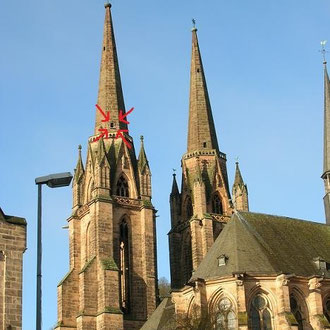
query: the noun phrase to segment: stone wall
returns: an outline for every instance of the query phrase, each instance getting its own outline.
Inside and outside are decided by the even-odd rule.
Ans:
[[[316,329],[320,330],[325,329],[330,329],[330,325],[324,313],[325,303],[330,295],[330,279],[321,278],[319,277],[309,278],[297,277],[292,275],[264,276],[254,277],[241,274],[237,274],[230,277],[204,281],[202,280],[196,281],[193,287],[187,286],[181,290],[172,293],[172,300],[175,304],[176,316],[184,320],[184,316],[188,315],[190,319],[196,317],[193,311],[199,310],[198,317],[202,318],[203,316],[215,324],[221,309],[221,300],[228,299],[229,303],[229,307],[233,312],[235,316],[235,328],[241,330],[246,330],[251,327],[251,308],[254,298],[258,295],[264,297],[266,304],[265,308],[269,310],[272,329],[291,330],[298,329],[297,310],[301,314],[304,329],[309,330]],[[292,306],[292,297],[297,301],[297,307]]]
[[[11,326],[11,329],[17,330],[22,328],[22,280],[23,254],[26,248],[26,223],[24,219],[20,218],[10,217],[0,214],[0,329],[6,329]]]

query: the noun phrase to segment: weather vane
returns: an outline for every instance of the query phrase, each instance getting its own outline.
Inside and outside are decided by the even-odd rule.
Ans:
[[[327,42],[327,40],[324,40],[320,42],[322,49],[319,51],[322,53],[323,57],[323,61],[325,61],[322,63],[326,64],[326,53],[328,53],[328,52],[325,47],[325,46]]]
[[[192,21],[193,25],[193,28],[196,28],[196,21],[193,17]]]
[[[176,171],[176,169],[173,168],[172,171],[173,169],[173,175],[177,174],[175,173]]]
[[[240,162],[239,161],[239,159],[238,155],[235,159],[236,163]]]

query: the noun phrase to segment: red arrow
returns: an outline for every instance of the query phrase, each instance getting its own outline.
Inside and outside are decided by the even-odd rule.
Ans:
[[[108,122],[110,119],[110,115],[109,111],[105,114],[104,112],[98,104],[96,104],[97,109],[100,111],[104,118],[102,121],[103,122]]]
[[[98,130],[101,132],[102,132],[101,135],[96,138],[95,141],[97,141],[101,138],[105,136],[105,138],[108,138],[108,131],[109,130],[105,129],[102,128]]]
[[[118,130],[116,136],[116,140],[119,137],[121,137],[123,141],[129,149],[131,149],[131,145],[130,144],[125,138],[122,133],[124,132],[128,132],[128,130],[126,129],[124,130]]]
[[[134,107],[132,107],[129,111],[123,114],[122,110],[120,110],[119,117],[119,121],[123,122],[124,123],[128,124],[130,123],[126,120],[124,118],[131,113],[134,109]]]

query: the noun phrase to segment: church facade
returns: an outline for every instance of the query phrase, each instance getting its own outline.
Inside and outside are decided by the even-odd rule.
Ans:
[[[234,183],[230,192],[226,166],[226,156],[219,148],[196,29],[192,28],[192,47],[187,151],[182,158],[182,182],[180,190],[174,174],[170,197],[171,225],[169,236],[171,279],[171,294],[159,303],[157,282],[156,211],[151,200],[151,173],[142,138],[138,158],[125,116],[125,109],[110,4],[106,4],[100,75],[94,134],[88,140],[87,160],[83,163],[80,146],[73,182],[73,210],[69,219],[70,269],[58,286],[58,318],[57,329],[103,330],[108,329],[128,330],[185,329],[268,329],[330,329],[330,226],[301,220],[249,212],[248,191],[237,162]],[[328,208],[330,161],[330,141],[330,92],[330,83],[325,65],[325,164],[323,177],[326,189],[324,200],[328,225],[330,220]]]

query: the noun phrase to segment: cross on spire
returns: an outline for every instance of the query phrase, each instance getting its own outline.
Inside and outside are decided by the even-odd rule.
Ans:
[[[319,51],[322,53],[323,59],[323,64],[326,64],[327,63],[326,58],[326,53],[328,53],[328,52],[325,47],[325,46],[327,42],[327,40],[324,40],[320,42],[322,49]]]
[[[196,21],[193,17],[192,20],[193,26],[192,31],[197,31],[196,25]]]

